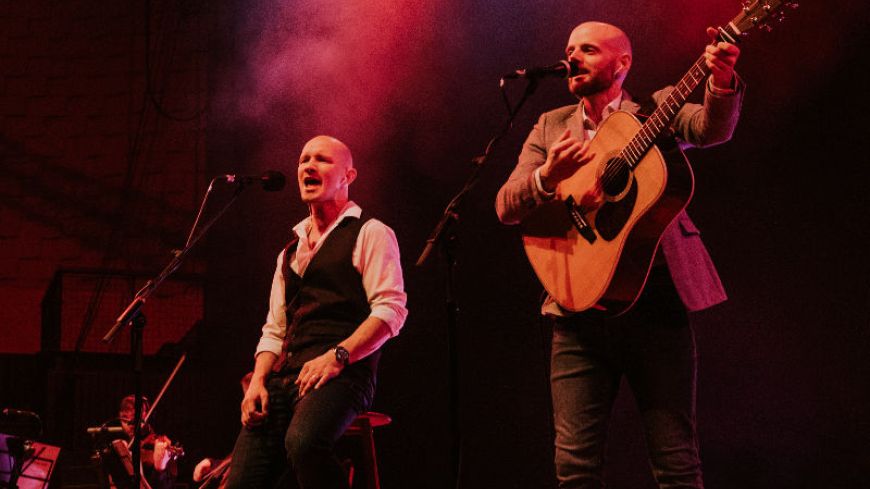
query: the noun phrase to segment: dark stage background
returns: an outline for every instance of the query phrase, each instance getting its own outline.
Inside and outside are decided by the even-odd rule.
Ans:
[[[634,42],[634,64],[626,88],[640,96],[679,79],[704,48],[706,26],[722,24],[738,13],[737,1],[423,2],[388,0],[368,2],[250,1],[52,2],[0,3],[5,43],[1,46],[0,207],[1,406],[36,410],[48,426],[43,439],[86,453],[83,428],[108,418],[129,386],[123,340],[111,347],[59,347],[40,343],[41,303],[56,269],[108,269],[151,276],[165,264],[170,249],[181,245],[211,176],[228,173],[257,174],[272,168],[294,176],[297,153],[312,135],[329,132],[349,144],[360,172],[350,197],[395,229],[403,255],[410,314],[402,334],[387,344],[374,409],[392,415],[394,422],[376,433],[383,488],[448,488],[449,416],[444,263],[435,256],[421,269],[413,265],[445,205],[471,172],[471,161],[506,118],[497,85],[499,75],[515,68],[555,63],[573,26],[585,20],[603,20],[622,26]],[[700,358],[698,417],[708,488],[854,488],[866,486],[870,471],[868,400],[868,198],[864,187],[870,174],[862,146],[867,136],[867,13],[865,1],[841,2],[806,2],[771,33],[755,32],[742,47],[738,70],[748,85],[742,118],[732,143],[687,154],[695,168],[696,193],[690,207],[730,294],[728,303],[693,316]],[[460,210],[457,280],[461,428],[463,436],[462,488],[555,488],[548,383],[549,327],[538,319],[539,286],[523,254],[517,230],[497,223],[493,197],[510,172],[522,142],[539,113],[572,102],[561,81],[544,81],[482,172],[481,179]],[[250,369],[276,256],[304,209],[292,184],[278,195],[249,188],[201,244],[185,268],[184,283],[203,294],[199,309],[181,311],[149,352],[147,391],[153,397],[181,349],[188,348],[191,357],[156,414],[155,423],[187,447],[186,472],[202,455],[221,456],[230,451],[238,426],[239,378]],[[612,423],[607,476],[613,488],[652,488],[640,427],[630,395],[622,392]],[[103,334],[128,295],[109,293],[88,281],[62,329],[91,341]],[[230,189],[217,185],[211,212],[230,197]],[[523,82],[508,87],[516,101]]]

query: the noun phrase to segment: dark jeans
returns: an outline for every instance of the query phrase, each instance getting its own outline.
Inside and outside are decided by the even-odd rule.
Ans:
[[[371,376],[351,366],[338,376],[316,390],[312,390],[302,399],[298,399],[298,390],[293,382],[299,371],[279,375],[274,373],[267,381],[269,396],[269,413],[265,425],[252,429],[242,428],[234,449],[227,488],[245,489],[281,487],[305,489],[348,489],[347,475],[332,454],[334,445],[355,417],[370,407],[374,391],[374,381]]]
[[[556,433],[555,448],[556,470],[560,488],[604,488],[602,476],[608,420],[623,375],[632,390],[642,417],[651,466],[659,488],[703,488],[695,424],[695,408],[697,363],[694,337],[685,309],[676,292],[666,268],[655,267],[645,290],[633,309],[619,318],[592,320],[580,318],[561,318],[555,321],[551,362],[551,383]]]

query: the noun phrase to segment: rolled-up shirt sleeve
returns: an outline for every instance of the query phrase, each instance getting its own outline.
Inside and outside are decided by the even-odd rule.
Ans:
[[[396,336],[404,324],[408,313],[406,308],[407,296],[405,292],[398,244],[394,233],[390,227],[375,219],[371,219],[362,226],[353,255],[353,264],[360,272],[371,310],[370,317],[376,317],[387,324],[392,336]]]
[[[286,315],[285,292],[283,270],[284,250],[278,255],[276,267],[272,283],[269,302],[269,309],[267,314],[266,321],[262,328],[262,334],[256,349],[255,356],[262,352],[266,351],[271,352],[278,356],[282,353],[283,341],[286,329]]]
[[[398,245],[394,232],[386,225],[375,219],[371,219],[362,226],[353,251],[352,264],[360,272],[363,285],[371,311],[369,316],[379,318],[387,324],[391,337],[397,335],[404,324],[408,312],[406,308],[407,297],[405,292]],[[255,355],[267,351],[281,356],[287,323],[286,313],[285,278],[283,272],[285,250],[278,255],[270,293],[269,308]]]

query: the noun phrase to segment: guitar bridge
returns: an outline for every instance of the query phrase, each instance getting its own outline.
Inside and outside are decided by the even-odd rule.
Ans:
[[[591,244],[595,242],[597,238],[594,231],[585,219],[582,212],[582,209],[577,206],[573,196],[568,196],[565,202],[569,218],[581,236]]]

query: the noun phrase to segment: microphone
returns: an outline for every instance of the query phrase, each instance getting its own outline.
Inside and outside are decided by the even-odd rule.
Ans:
[[[536,67],[525,69],[519,69],[502,77],[505,79],[511,79],[524,78],[534,80],[547,77],[566,78],[575,76],[579,73],[579,68],[576,61],[563,60],[556,64],[544,67]]]
[[[223,175],[219,177],[226,180],[229,183],[236,183],[243,185],[259,182],[264,190],[269,191],[278,191],[284,188],[286,181],[285,176],[280,172],[272,170],[268,170],[259,176],[251,176],[231,174]]]

